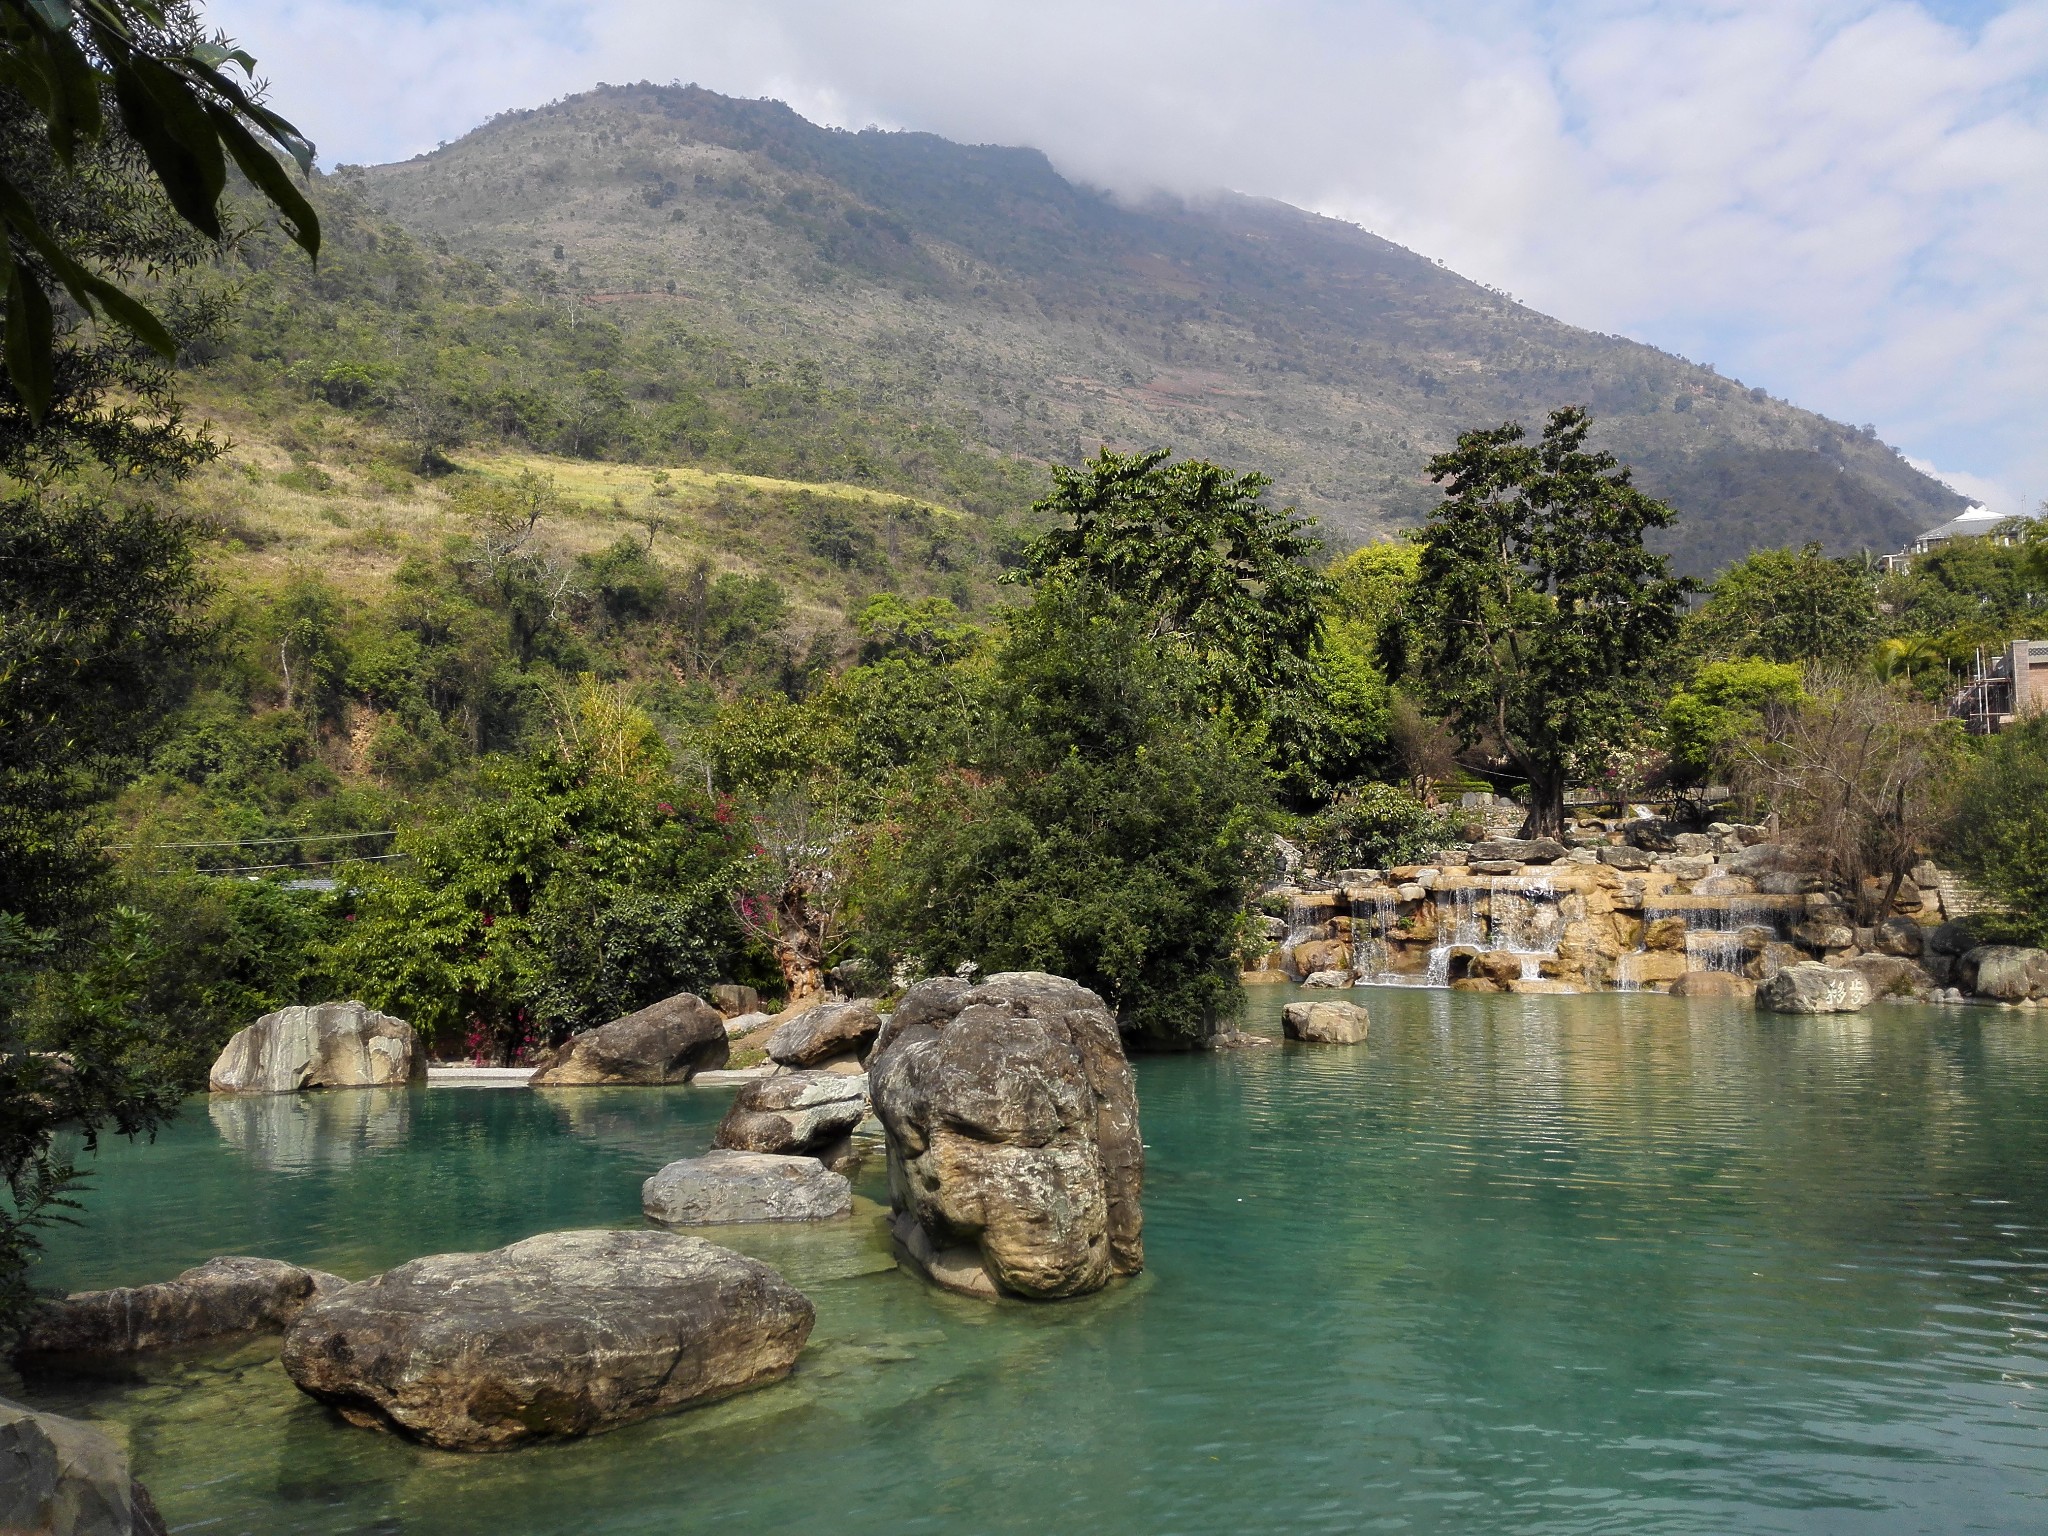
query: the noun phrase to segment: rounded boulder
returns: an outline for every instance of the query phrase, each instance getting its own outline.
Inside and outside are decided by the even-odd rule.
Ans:
[[[777,1381],[791,1370],[815,1322],[812,1303],[767,1265],[693,1237],[657,1231],[585,1231],[546,1233],[494,1251],[419,1258],[308,1307],[286,1333],[280,1362],[298,1387],[357,1424],[394,1431],[449,1451],[496,1451],[534,1440],[585,1435]]]

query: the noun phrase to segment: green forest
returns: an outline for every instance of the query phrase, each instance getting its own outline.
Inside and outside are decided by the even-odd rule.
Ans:
[[[376,216],[352,176],[320,179],[302,212],[260,177],[180,192],[119,113],[68,148],[20,88],[0,85],[0,170],[44,244],[10,222],[9,377],[0,394],[0,1096],[8,1110],[1,1268],[18,1299],[37,1224],[59,1215],[74,1173],[55,1132],[141,1134],[176,1108],[232,1033],[279,1005],[353,996],[415,1023],[443,1059],[503,1063],[675,992],[746,981],[777,1005],[961,970],[1047,969],[1099,990],[1137,1043],[1197,1047],[1231,1016],[1260,933],[1249,907],[1282,833],[1331,866],[1401,862],[1461,833],[1458,793],[1484,787],[1524,799],[1532,832],[1559,831],[1568,787],[1668,799],[1717,783],[1813,835],[1856,889],[1938,851],[2004,904],[1989,927],[2037,940],[2048,899],[2048,727],[1974,739],[1944,709],[1980,654],[2048,627],[2048,542],[2035,522],[1948,544],[1894,573],[1812,548],[1758,549],[1700,585],[1672,574],[1655,541],[1677,515],[1588,440],[1590,417],[1566,399],[1540,423],[1475,422],[1414,465],[1442,494],[1408,537],[1345,549],[1270,491],[1275,464],[1216,465],[1143,443],[1068,462],[991,454],[899,358],[850,379],[778,347],[756,356],[659,308],[566,299],[548,266],[499,271]],[[68,277],[72,267],[139,297],[173,343],[167,359],[116,302]],[[48,308],[48,356],[34,355],[36,303]]]

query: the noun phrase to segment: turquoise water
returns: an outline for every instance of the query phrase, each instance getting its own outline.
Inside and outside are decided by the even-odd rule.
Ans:
[[[720,1238],[777,1264],[816,1301],[819,1327],[795,1378],[765,1392],[588,1440],[486,1458],[435,1453],[341,1424],[294,1392],[275,1364],[275,1341],[152,1362],[135,1381],[30,1387],[32,1399],[115,1427],[175,1528],[212,1533],[643,1533],[817,1529],[833,1532],[1358,1532],[1877,1533],[2048,1530],[2048,1026],[2023,1013],[1885,1006],[1851,1019],[1788,1020],[1658,997],[1518,998],[1375,989],[1371,1044],[1141,1061],[1150,1271],[1137,1283],[1076,1304],[987,1306],[937,1293],[893,1267],[872,1202],[828,1229],[734,1229]],[[489,1247],[552,1227],[636,1223],[638,1181],[666,1160],[702,1150],[728,1095],[711,1089],[529,1092],[439,1090],[193,1106],[155,1146],[107,1151],[87,1226],[59,1236],[45,1278],[72,1286],[153,1280],[217,1252],[269,1254],[360,1276],[425,1251]],[[1250,1027],[1270,1032],[1289,988],[1254,992]]]

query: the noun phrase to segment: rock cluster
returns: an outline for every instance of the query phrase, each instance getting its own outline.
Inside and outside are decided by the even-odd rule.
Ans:
[[[724,1016],[692,993],[681,993],[596,1028],[579,1033],[536,1058],[536,1069],[528,1082],[534,1087],[622,1085],[662,1085],[687,1082],[697,1071],[722,1067],[729,1056]]]
[[[264,1258],[219,1257],[185,1271],[172,1280],[136,1287],[77,1293],[44,1306],[31,1316],[16,1344],[16,1359],[27,1365],[47,1365],[85,1358],[107,1358],[245,1332],[282,1331],[313,1300],[339,1291],[349,1283],[331,1274]]]
[[[232,1037],[209,1071],[209,1088],[216,1093],[291,1093],[314,1089],[402,1086],[425,1080],[427,1060],[409,1023],[368,1008],[358,1000],[289,1007],[266,1015]]]
[[[144,1487],[133,1479],[126,1454],[113,1440],[91,1425],[0,1399],[0,1532],[23,1536],[164,1536],[167,1528]]]
[[[1672,990],[1688,996],[1744,997],[1788,966],[1814,961],[1859,972],[1874,996],[1936,997],[1953,984],[2002,1001],[2048,1001],[2048,955],[2014,951],[1967,962],[1976,942],[1944,914],[1944,877],[1931,863],[1918,866],[1893,890],[1888,879],[1870,886],[1871,901],[1891,895],[1895,911],[1881,923],[1862,927],[1803,848],[1772,840],[1767,828],[1716,822],[1701,832],[1644,816],[1580,821],[1563,840],[1495,836],[1438,850],[1428,863],[1338,872],[1327,878],[1291,863],[1290,881],[1263,896],[1272,950],[1247,980],[1287,979],[1309,987],[1342,988],[1373,977],[1419,980],[1428,975],[1459,990],[1526,993],[1601,989]]]
[[[1038,973],[1004,973],[972,988],[952,978],[918,984],[904,996],[869,1064],[874,1104],[886,1133],[894,1230],[904,1251],[938,1283],[970,1294],[1054,1298],[1084,1294],[1142,1268],[1142,1150],[1134,1082],[1111,1014],[1096,994],[1069,980]]]
[[[358,1424],[396,1431],[445,1450],[499,1450],[537,1439],[584,1435],[775,1381],[790,1371],[814,1324],[811,1302],[765,1265],[687,1235],[648,1230],[552,1232],[488,1252],[420,1258],[307,1306],[285,1335],[281,1360],[296,1385]]]
[[[852,1189],[847,1177],[827,1169],[816,1157],[722,1150],[670,1163],[643,1183],[642,1210],[650,1220],[669,1226],[819,1220],[848,1215],[852,1208]]]

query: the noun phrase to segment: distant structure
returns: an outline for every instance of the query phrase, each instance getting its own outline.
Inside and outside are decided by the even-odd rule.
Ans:
[[[1973,734],[1992,735],[2019,720],[2048,710],[2048,641],[2015,640],[1999,651],[1989,653],[1979,650],[1970,681],[1951,698],[1950,711]]]
[[[1974,503],[1955,518],[1918,535],[1905,550],[1882,557],[1882,566],[1887,572],[1907,569],[1915,557],[1926,554],[1947,541],[1961,537],[1991,537],[2003,545],[2014,542],[2014,534],[1998,532],[2001,524],[2016,520]]]

